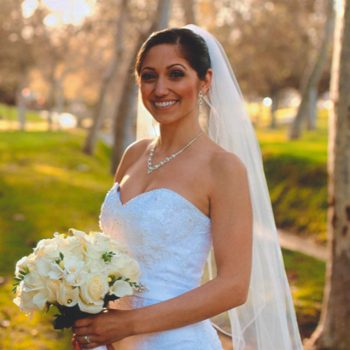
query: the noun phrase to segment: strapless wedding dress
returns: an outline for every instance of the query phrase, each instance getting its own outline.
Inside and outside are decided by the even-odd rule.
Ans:
[[[106,196],[101,208],[100,219],[100,228],[106,233],[125,244],[128,248],[130,254],[139,262],[141,271],[140,282],[145,286],[146,290],[133,296],[121,298],[117,303],[121,309],[138,308],[158,303],[182,294],[200,285],[201,277],[207,256],[211,245],[210,224],[210,219],[189,201],[175,191],[165,188],[154,189],[138,195],[125,203],[121,203],[119,184],[115,183]],[[115,350],[222,350],[222,346],[217,334],[210,321],[206,320],[194,324],[170,330],[128,337],[114,344]]]

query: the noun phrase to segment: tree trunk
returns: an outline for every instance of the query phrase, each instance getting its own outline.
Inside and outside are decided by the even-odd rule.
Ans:
[[[63,73],[62,76],[56,80],[55,86],[54,103],[54,110],[59,116],[64,110],[65,101],[64,90],[64,81],[65,77]]]
[[[23,95],[22,91],[26,85],[27,81],[26,77],[24,77],[25,74],[24,72],[20,83],[17,89],[16,98],[17,112],[17,116],[19,124],[19,130],[24,131],[26,127],[26,108],[25,99]]]
[[[316,128],[317,114],[317,97],[318,95],[316,87],[309,90],[309,108],[307,116],[307,129],[310,130],[315,130]]]
[[[270,112],[270,123],[269,127],[270,129],[274,129],[277,127],[277,123],[276,112],[278,110],[279,104],[279,95],[278,91],[274,91],[276,92],[271,93],[271,97],[272,101]]]
[[[131,73],[126,75],[121,103],[115,113],[113,129],[113,144],[111,168],[112,175],[114,174],[121,159],[123,153],[127,145],[130,143],[128,139],[130,124],[133,128],[133,139],[131,142],[135,140],[136,132],[136,117],[137,95],[137,90],[136,83],[133,77],[134,61],[139,49],[142,44],[153,31],[162,29],[167,26],[169,19],[171,0],[158,0],[155,18],[148,31],[140,34],[138,41],[133,53],[128,70]]]
[[[182,5],[184,13],[185,21],[186,24],[196,24],[195,8],[194,0],[182,0]]]
[[[98,98],[93,117],[93,121],[88,133],[83,150],[83,152],[90,155],[94,153],[99,131],[101,127],[103,120],[103,108],[109,86],[116,74],[119,62],[123,53],[123,32],[124,24],[127,8],[127,0],[122,0],[121,5],[119,16],[118,20],[116,21],[116,25],[114,37],[115,38],[114,45],[114,50],[112,58],[109,66],[105,72],[101,84]]]
[[[333,350],[350,350],[350,342],[349,322],[350,318],[350,191],[350,64],[350,2],[346,0],[339,0],[333,57],[331,84],[332,107],[329,125],[329,158],[328,162],[329,182],[328,194],[329,198],[328,221],[328,230],[329,258],[327,270],[325,293],[320,322],[308,343],[312,349]]]
[[[332,40],[334,29],[335,18],[334,3],[335,0],[327,0],[327,19],[325,24],[324,33],[323,39],[314,65],[312,69],[309,77],[302,91],[302,98],[298,109],[297,114],[290,128],[289,133],[289,139],[296,139],[300,137],[302,124],[304,120],[307,120],[310,109],[310,97],[312,97],[312,90],[317,91],[318,84],[320,80],[322,75],[323,69],[327,61],[327,56]]]
[[[49,75],[49,88],[48,101],[51,106],[50,110],[49,110],[47,118],[48,126],[48,131],[52,131],[53,129],[53,116],[54,112],[55,88],[56,90],[55,85],[56,84],[54,75],[55,73],[55,65],[52,66]]]

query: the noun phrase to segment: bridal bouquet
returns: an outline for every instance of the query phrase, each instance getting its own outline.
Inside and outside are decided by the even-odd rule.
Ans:
[[[36,310],[48,309],[52,305],[56,306],[59,311],[54,321],[54,328],[59,329],[72,327],[75,320],[99,313],[106,307],[109,301],[115,300],[121,297],[133,294],[135,290],[141,290],[142,286],[138,283],[139,269],[137,262],[128,255],[126,250],[116,241],[104,234],[98,232],[87,234],[81,231],[70,229],[68,235],[55,233],[53,238],[40,240],[31,254],[20,259],[16,265],[14,291],[16,295],[13,301],[26,313],[30,313]]]

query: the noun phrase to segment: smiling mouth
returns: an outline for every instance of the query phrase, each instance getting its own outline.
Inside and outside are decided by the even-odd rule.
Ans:
[[[167,108],[171,106],[172,106],[178,102],[177,100],[173,100],[171,101],[155,102],[153,103],[156,108],[161,108],[159,109]]]

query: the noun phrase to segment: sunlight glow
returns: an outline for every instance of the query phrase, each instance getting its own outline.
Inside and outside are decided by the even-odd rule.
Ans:
[[[24,17],[27,18],[31,16],[32,16],[39,4],[38,0],[25,0],[22,4],[22,12]]]
[[[80,25],[86,17],[92,14],[95,8],[96,0],[42,0],[43,5],[49,10],[49,14],[45,17],[44,22],[48,27],[57,27],[63,25],[71,24],[76,25]],[[22,12],[24,17],[30,17],[35,11],[39,4],[38,0],[24,0],[22,4]]]
[[[345,0],[335,0],[334,5],[334,7],[336,11],[337,14],[338,12],[338,16],[342,16],[343,14],[344,7],[343,4]]]
[[[272,104],[272,99],[269,97],[265,97],[263,100],[263,105],[266,107],[270,107]]]
[[[58,124],[59,124],[61,128],[66,129],[75,128],[77,125],[77,120],[75,116],[69,113],[63,113],[58,116]]]

